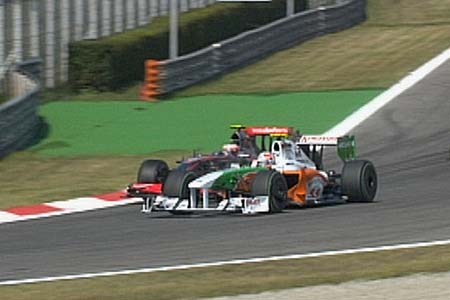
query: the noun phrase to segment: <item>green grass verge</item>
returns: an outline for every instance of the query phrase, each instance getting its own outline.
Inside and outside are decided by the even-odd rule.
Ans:
[[[137,155],[122,156],[118,155],[112,156],[105,155],[100,157],[94,156],[52,158],[35,155],[29,152],[15,153],[0,161],[0,179],[2,183],[0,195],[0,210],[12,207],[73,198],[112,192],[125,188],[128,183],[135,182],[138,168],[143,160],[147,158],[158,158],[166,160],[170,165],[175,166],[175,161],[190,153],[173,151],[165,151],[164,153],[160,152]]]
[[[450,0],[437,1],[403,0],[394,1],[388,0],[369,0],[369,20],[362,25],[334,34],[327,35],[304,43],[298,46],[277,53],[255,64],[204,84],[197,85],[175,94],[176,97],[218,93],[263,93],[323,90],[333,90],[371,88],[387,88],[424,63],[450,46]]]
[[[383,26],[399,26],[422,25],[438,25],[442,24],[446,25],[450,25],[450,19],[449,0],[429,0],[425,1],[417,0],[368,0],[369,22],[370,25]]]
[[[27,299],[42,300],[116,299],[137,299],[147,300],[190,299],[250,293],[257,293],[269,290],[277,290],[289,288],[323,284],[335,284],[355,280],[365,280],[387,278],[427,272],[442,272],[450,270],[450,246],[445,246],[436,247],[347,255],[291,260],[209,268],[150,273],[136,275],[120,276],[78,280],[61,281],[50,283],[29,284],[18,286],[0,287],[0,292],[3,300],[23,300]]]
[[[363,90],[357,91],[298,93],[262,96],[246,95],[223,95],[186,98],[181,101],[166,101],[157,103],[133,102],[51,102],[41,107],[41,113],[50,125],[50,133],[48,138],[29,150],[36,154],[57,156],[142,154],[162,150],[195,150],[209,151],[216,150],[226,143],[230,134],[229,125],[235,123],[252,125],[259,124],[287,125],[295,127],[306,133],[322,133],[381,92],[380,90]]]

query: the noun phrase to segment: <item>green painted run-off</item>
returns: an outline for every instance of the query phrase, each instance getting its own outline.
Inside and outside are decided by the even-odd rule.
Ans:
[[[163,150],[190,150],[211,151],[219,148],[227,142],[231,132],[229,124],[258,125],[283,125],[297,127],[302,133],[319,134],[327,130],[380,93],[382,90],[358,90],[354,91],[292,93],[266,96],[254,95],[222,95],[190,97],[156,103],[136,102],[54,102],[41,106],[41,113],[50,126],[49,136],[31,150],[43,155],[56,156],[123,154],[143,154]]]

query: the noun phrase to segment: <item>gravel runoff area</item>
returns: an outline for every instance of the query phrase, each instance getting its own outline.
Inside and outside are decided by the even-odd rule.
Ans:
[[[442,300],[446,300],[450,299],[450,273],[439,273],[437,274],[419,274],[405,277],[368,281],[357,281],[333,285],[322,285],[310,287],[296,288],[271,292],[266,292],[258,294],[211,298],[208,300],[273,300],[271,299],[284,300],[310,299],[319,300],[347,300],[351,299],[366,300],[382,300],[386,299],[393,300],[421,300],[425,299]]]

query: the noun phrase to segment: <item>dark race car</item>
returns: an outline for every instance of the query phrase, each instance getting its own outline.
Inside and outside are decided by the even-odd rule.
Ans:
[[[250,127],[246,127],[239,125],[232,125],[231,127],[234,131],[230,139],[230,143],[223,146],[222,150],[207,155],[199,154],[195,155],[180,162],[178,166],[171,170],[165,161],[154,159],[145,160],[141,165],[138,172],[137,182],[128,186],[127,190],[128,196],[147,198],[155,195],[162,194],[173,197],[184,196],[181,191],[186,190],[183,186],[183,182],[189,182],[199,177],[211,172],[237,167],[242,167],[249,166],[257,158],[259,153],[266,150],[266,147],[270,147],[273,135],[282,134],[291,136],[294,132],[293,127],[258,126]]]

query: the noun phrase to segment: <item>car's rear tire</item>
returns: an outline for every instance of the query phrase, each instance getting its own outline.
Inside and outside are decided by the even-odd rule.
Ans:
[[[274,213],[281,212],[287,205],[287,191],[288,189],[286,181],[282,174],[273,170],[267,170],[258,172],[253,181],[251,185],[251,194],[254,196],[269,196],[269,212]]]
[[[191,172],[186,172],[178,170],[173,170],[175,171],[170,172],[164,184],[163,189],[163,195],[170,197],[175,197],[183,199],[189,198],[189,191],[188,184],[196,178],[195,174]]]
[[[355,160],[351,161],[345,162],[342,172],[341,178],[342,194],[348,197],[348,202],[373,202],[377,191],[378,182],[377,179],[377,174],[375,168],[371,162],[366,160]]]
[[[169,173],[169,168],[166,162],[159,160],[154,160],[150,159],[144,161],[141,165],[138,172],[137,181],[140,183],[163,183],[166,179]]]

